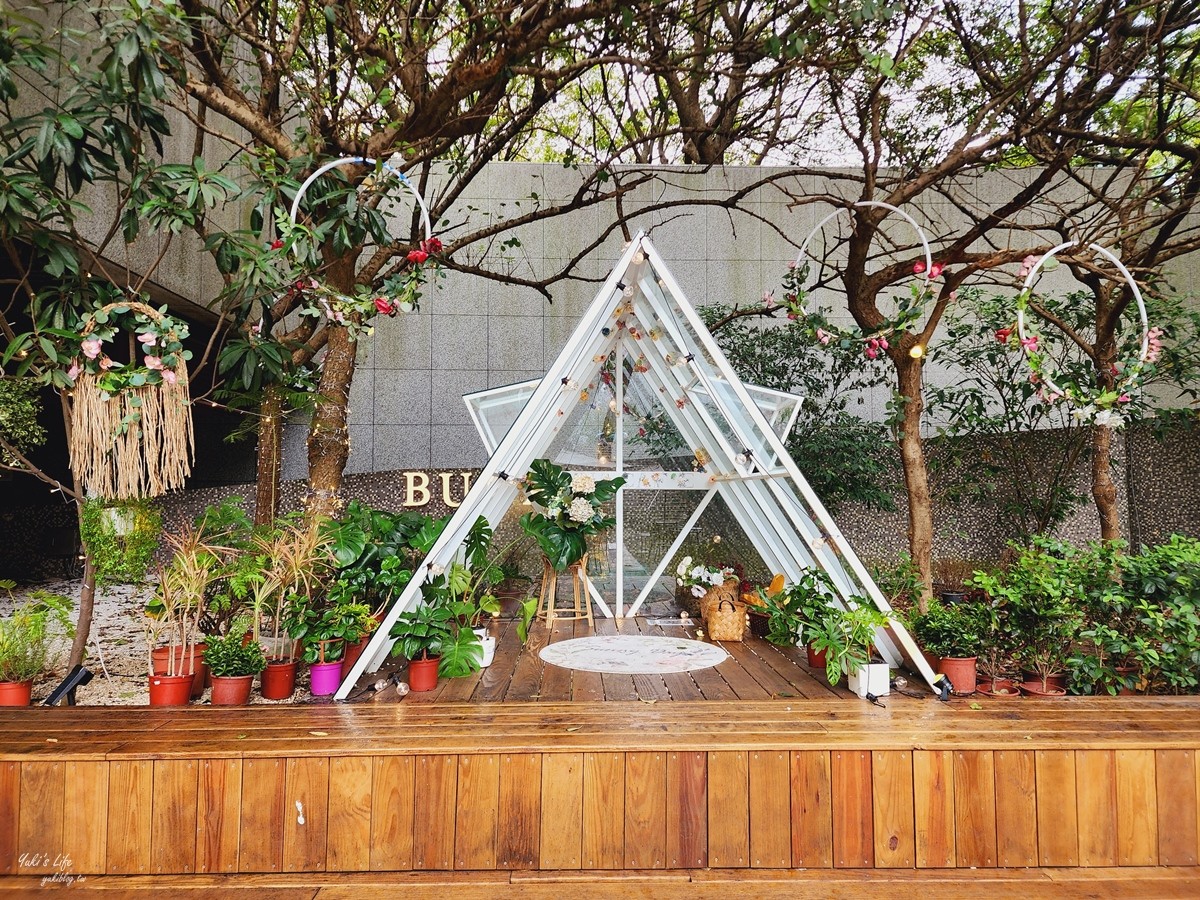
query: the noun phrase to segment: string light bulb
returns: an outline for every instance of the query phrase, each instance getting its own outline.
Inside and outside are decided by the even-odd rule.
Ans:
[[[918,343],[909,349],[909,356],[914,359],[921,359],[925,354],[926,349],[923,344]]]

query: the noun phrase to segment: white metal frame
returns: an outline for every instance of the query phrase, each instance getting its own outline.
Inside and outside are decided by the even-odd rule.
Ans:
[[[844,607],[864,597],[885,613],[891,608],[787,452],[774,423],[755,401],[755,390],[741,382],[648,239],[640,232],[622,255],[556,360],[536,386],[418,571],[393,604],[358,662],[346,674],[334,699],[344,699],[363,673],[378,669],[394,642],[387,634],[401,613],[420,601],[420,590],[433,567],[446,567],[455,558],[472,523],[483,514],[495,527],[518,496],[514,481],[524,475],[533,460],[544,454],[580,400],[580,386],[598,377],[603,358],[617,352],[615,385],[618,421],[614,451],[616,472],[631,479],[617,495],[616,590],[611,606],[592,590],[604,615],[634,615],[704,509],[718,496],[727,504],[766,565],[794,581],[805,568],[819,567],[829,575],[839,595],[830,599]],[[703,473],[671,473],[658,484],[637,484],[652,473],[624,471],[623,356],[635,347],[648,364],[644,375],[663,398],[662,408],[688,444],[710,454]],[[624,598],[623,492],[646,487],[703,490],[707,493],[654,572],[648,586],[626,610]],[[876,646],[891,665],[906,659],[933,686],[936,677],[904,628],[896,623],[877,634]],[[649,320],[657,320],[677,348],[688,350],[687,366],[672,366],[650,337]],[[617,311],[628,305],[625,317],[646,326],[640,341],[614,325]],[[529,386],[524,384],[473,394],[493,397]],[[768,461],[764,468],[746,448],[761,448]],[[798,408],[790,413],[787,427],[794,423]],[[486,444],[490,429],[479,428]],[[715,416],[727,423],[723,431]]]

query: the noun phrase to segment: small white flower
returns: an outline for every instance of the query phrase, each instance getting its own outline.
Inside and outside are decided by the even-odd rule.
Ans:
[[[684,557],[677,566],[676,573],[678,578],[686,578],[687,576],[688,570],[692,562],[692,558],[690,555]]]
[[[443,574],[445,570],[443,566],[435,564],[429,566],[430,575],[434,577],[437,577]]]
[[[589,495],[594,493],[595,489],[595,483],[593,477],[586,475],[576,475],[572,477],[571,486],[572,493]]]
[[[1095,424],[1103,426],[1109,426],[1113,428],[1119,428],[1124,424],[1124,420],[1120,413],[1115,410],[1109,409],[1099,411],[1095,415]]]
[[[704,596],[706,592],[705,588],[700,585],[696,585],[692,587],[691,592],[693,596],[698,598]]]
[[[586,499],[581,497],[573,500],[569,507],[568,516],[570,520],[578,523],[582,523],[590,521],[594,513],[591,503]]]
[[[1085,422],[1090,420],[1095,417],[1097,412],[1096,407],[1092,404],[1088,404],[1087,406],[1074,410],[1072,414],[1076,421]]]

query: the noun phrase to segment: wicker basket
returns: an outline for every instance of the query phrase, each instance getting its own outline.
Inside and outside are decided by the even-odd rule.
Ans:
[[[707,607],[705,620],[709,637],[713,640],[722,641],[741,641],[746,627],[746,604],[724,597],[715,603]]]
[[[722,600],[728,600],[736,604],[744,605],[739,598],[739,582],[735,579],[729,579],[722,584],[710,588],[699,600],[699,610],[702,618],[708,618],[710,607],[714,607]]]

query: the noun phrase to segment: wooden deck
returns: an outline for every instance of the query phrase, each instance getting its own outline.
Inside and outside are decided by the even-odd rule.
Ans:
[[[466,678],[442,680],[435,691],[409,695],[405,702],[504,702],[693,701],[704,700],[723,701],[801,698],[824,700],[855,697],[848,689],[830,687],[823,671],[811,671],[803,648],[780,648],[747,632],[743,642],[722,642],[731,658],[716,668],[666,675],[619,675],[574,671],[543,663],[539,655],[546,643],[594,634],[637,634],[695,638],[696,626],[679,624],[678,620],[597,619],[594,632],[583,622],[557,622],[552,634],[542,622],[532,624],[527,642],[523,647],[516,637],[514,622],[496,621],[490,626],[497,639],[496,658],[490,667]],[[374,682],[376,676],[367,676],[364,683]]]
[[[1200,847],[1197,800],[1200,790],[1200,698],[1074,698],[1055,702],[907,701],[882,709],[856,700],[788,698],[758,701],[465,703],[441,702],[222,709],[79,708],[0,710],[0,873],[24,876],[65,874],[110,875],[458,872],[516,882],[544,877],[594,879],[601,870],[694,880],[701,869],[759,881],[786,881],[787,870],[957,870],[1041,867],[1051,870],[1180,867],[1179,883],[1194,886]]]

